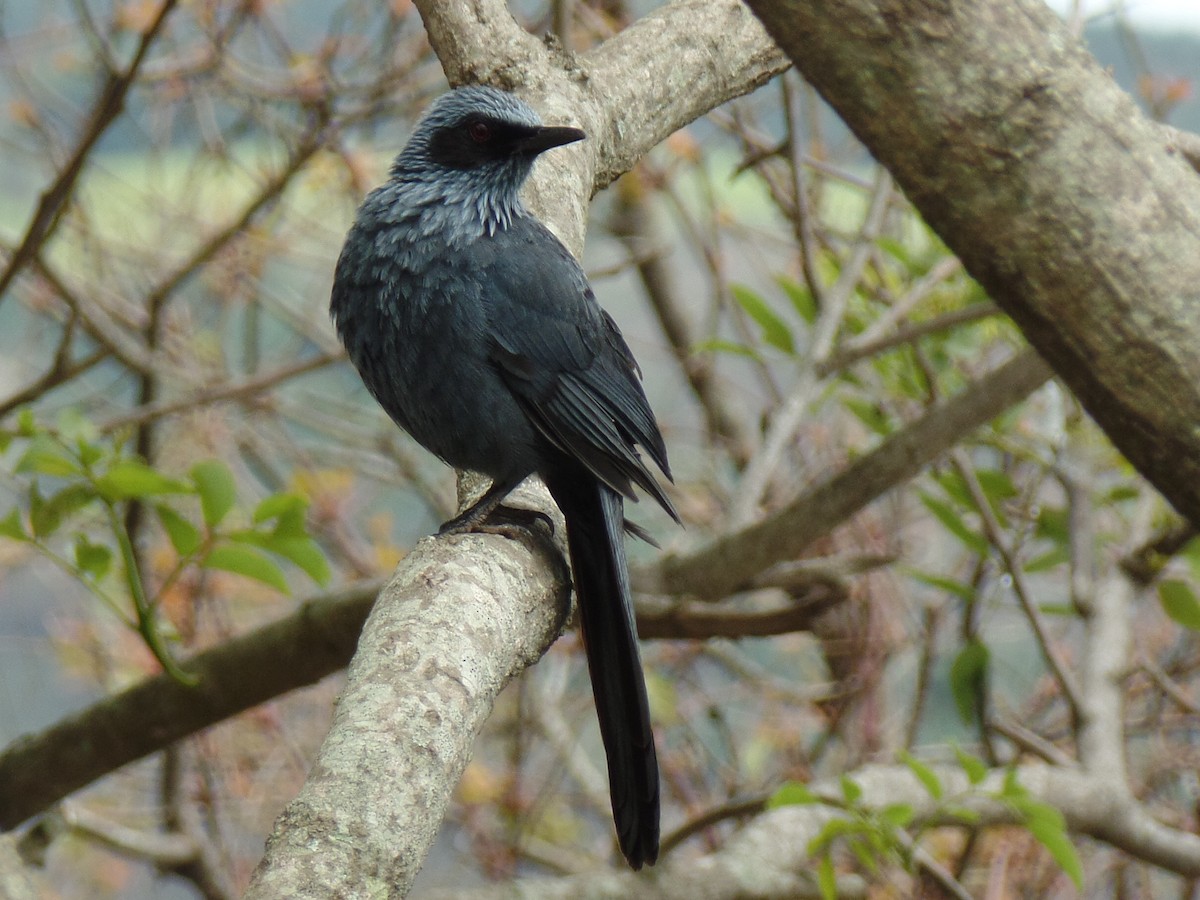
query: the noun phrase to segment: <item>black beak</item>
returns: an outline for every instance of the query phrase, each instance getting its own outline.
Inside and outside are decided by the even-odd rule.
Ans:
[[[577,128],[557,126],[543,126],[534,130],[527,136],[520,139],[517,143],[518,152],[536,155],[549,149],[582,140],[586,137],[586,133]]]

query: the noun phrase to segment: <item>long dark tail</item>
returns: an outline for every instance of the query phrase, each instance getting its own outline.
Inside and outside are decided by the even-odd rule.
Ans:
[[[582,631],[602,739],[607,755],[612,809],[620,848],[634,870],[655,862],[658,856],[660,807],[659,773],[633,612],[623,538],[623,497],[580,468],[578,472],[546,478],[548,487],[564,515]]]

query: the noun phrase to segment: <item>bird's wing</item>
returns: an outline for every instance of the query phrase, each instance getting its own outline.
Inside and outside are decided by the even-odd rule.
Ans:
[[[555,237],[537,221],[523,216],[487,242],[485,273],[493,347],[491,359],[533,423],[550,441],[618,492],[634,500],[633,484],[645,489],[676,519],[675,510],[636,450],[639,444],[669,479],[670,473],[663,440],[637,375],[636,362],[613,320],[597,303],[577,262]]]

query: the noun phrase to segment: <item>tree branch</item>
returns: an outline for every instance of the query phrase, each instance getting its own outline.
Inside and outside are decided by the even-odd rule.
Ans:
[[[1117,447],[1187,518],[1200,523],[1200,357],[1200,319],[1194,312],[1200,302],[1200,180],[1179,151],[1167,148],[1162,129],[1147,119],[1041,0],[992,0],[986,3],[931,3],[914,0],[747,0],[775,39],[880,162],[887,166],[910,200],[1079,398]]]
[[[13,280],[30,261],[35,258],[55,228],[92,150],[101,137],[123,111],[126,97],[137,77],[150,48],[159,36],[167,18],[178,0],[163,0],[157,12],[142,35],[131,60],[123,72],[110,71],[93,109],[89,123],[67,162],[62,166],[54,183],[45,190],[24,235],[0,275],[0,303]]]
[[[1021,353],[950,400],[934,408],[835,475],[812,486],[788,506],[764,520],[727,535],[685,555],[667,554],[654,569],[639,570],[636,583],[644,590],[673,595],[690,594],[702,599],[719,599],[747,587],[755,576],[776,563],[795,558],[815,539],[826,534],[892,487],[910,478],[963,437],[1029,395],[1051,375],[1048,367],[1030,350]]]
[[[404,896],[439,830],[450,795],[470,757],[471,747],[503,686],[539,658],[563,628],[568,606],[562,559],[548,543],[533,546],[492,535],[475,534],[423,540],[404,560],[365,624],[331,730],[301,791],[279,817],[245,898],[327,898],[333,896]]]
[[[370,582],[303,605],[296,614],[199,654],[182,664],[200,680],[191,688],[163,674],[122,691],[36,735],[21,737],[0,753],[0,829],[10,829],[96,779],[188,735],[295,688],[315,682],[345,666],[354,649],[361,625],[379,590],[379,584]]]
[[[597,873],[550,879],[531,879],[469,891],[432,892],[427,900],[495,900],[517,896],[529,900],[584,900],[628,896],[713,900],[819,896],[807,874],[815,867],[806,847],[830,822],[847,817],[847,813],[833,806],[810,804],[785,806],[762,813],[718,850],[698,858],[680,855],[667,856],[651,874]],[[1200,873],[1200,836],[1159,823],[1134,799],[1108,792],[1106,778],[1040,764],[1018,767],[1015,777],[1031,796],[1062,811],[1071,832],[1092,836],[1143,860],[1189,878]],[[869,765],[848,776],[863,788],[861,803],[874,812],[894,803],[912,806],[916,821],[959,826],[961,821],[945,814],[908,767],[893,765]],[[935,765],[932,770],[942,785],[945,805],[970,809],[979,816],[976,827],[1016,824],[1020,821],[1012,806],[998,799],[1009,770],[992,770],[980,785],[971,787],[962,768]],[[839,803],[842,794],[838,781],[808,785],[814,793]],[[854,875],[839,879],[839,896],[864,896],[863,884]]]

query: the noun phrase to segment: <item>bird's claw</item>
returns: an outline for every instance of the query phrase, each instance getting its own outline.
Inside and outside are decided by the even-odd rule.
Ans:
[[[439,536],[469,533],[490,533],[515,538],[518,530],[527,534],[537,531],[540,524],[551,538],[555,532],[554,522],[549,515],[541,511],[500,505],[490,510],[483,517],[463,515],[447,521],[438,530]]]

